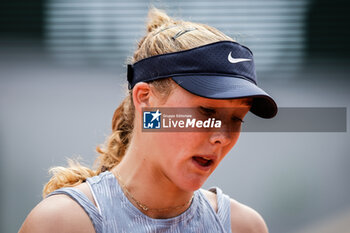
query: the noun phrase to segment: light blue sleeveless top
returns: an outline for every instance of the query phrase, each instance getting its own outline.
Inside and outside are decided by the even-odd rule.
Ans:
[[[216,213],[207,199],[200,189],[194,192],[193,200],[189,208],[184,212],[178,216],[166,219],[153,219],[144,214],[131,203],[124,194],[118,182],[113,173],[106,171],[97,176],[86,179],[90,188],[98,208],[88,199],[86,195],[76,188],[61,188],[51,193],[46,197],[58,194],[63,194],[67,195],[77,202],[85,211],[90,218],[94,226],[96,233],[191,233],[231,233],[230,210],[230,197],[222,193],[221,189],[215,187],[209,190],[216,192],[217,196],[218,212]]]

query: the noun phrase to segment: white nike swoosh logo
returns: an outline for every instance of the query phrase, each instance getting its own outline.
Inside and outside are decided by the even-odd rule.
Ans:
[[[228,61],[231,63],[237,63],[247,61],[251,61],[251,59],[243,58],[233,58],[231,55],[232,52],[230,52],[228,56]]]

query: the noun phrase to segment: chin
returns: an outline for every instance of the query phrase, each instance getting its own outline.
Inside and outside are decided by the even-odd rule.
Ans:
[[[205,183],[206,179],[204,181],[203,176],[200,180],[200,178],[185,179],[187,180],[183,182],[180,181],[180,184],[178,185],[180,188],[181,189],[188,192],[193,192],[197,190],[202,187],[203,184]]]

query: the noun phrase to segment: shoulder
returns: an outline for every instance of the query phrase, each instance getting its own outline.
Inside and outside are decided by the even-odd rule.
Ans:
[[[231,223],[232,233],[268,233],[268,230],[264,220],[263,219],[260,214],[251,208],[231,198],[230,201],[230,209]],[[217,200],[217,194],[209,190],[201,189],[201,190],[215,211],[216,213],[218,209]]]
[[[234,199],[230,199],[231,219],[231,224],[232,232],[235,233],[268,233],[268,229],[265,222],[259,213],[251,208],[245,205],[240,203]]]
[[[208,200],[215,212],[219,211],[218,210],[217,201],[217,197],[215,193],[211,191],[203,189],[201,189],[202,192]]]
[[[19,233],[35,232],[40,233],[49,232],[53,233],[57,232],[64,233],[69,233],[73,232],[75,233],[84,232],[89,233],[95,232],[94,227],[89,217],[80,205],[72,199],[66,195],[60,194],[58,195],[54,195],[44,199],[30,212],[19,231]]]

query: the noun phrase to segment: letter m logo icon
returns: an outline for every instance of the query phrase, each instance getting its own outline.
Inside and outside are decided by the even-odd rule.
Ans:
[[[144,111],[143,114],[143,128],[146,129],[157,129],[161,128],[161,111],[160,113],[158,109],[157,111]]]

